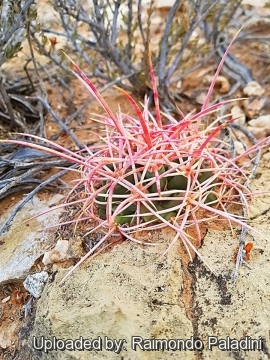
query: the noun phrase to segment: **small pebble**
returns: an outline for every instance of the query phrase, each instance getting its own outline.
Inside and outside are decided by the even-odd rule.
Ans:
[[[235,141],[234,144],[237,156],[238,155],[240,155],[244,153],[245,151],[245,149],[243,143],[240,141]]]
[[[267,134],[265,130],[265,128],[261,128],[257,127],[248,126],[247,129],[249,131],[254,135],[257,140],[259,140],[264,138],[268,135]]]
[[[270,113],[270,99],[267,97],[257,96],[255,97],[251,97],[248,99],[244,99],[243,104],[244,110],[246,115],[251,119],[259,115],[265,115]]]
[[[236,124],[240,126],[244,126],[246,121],[246,117],[244,112],[243,111],[238,105],[234,105],[231,109],[231,114],[234,119],[237,119],[234,122],[234,124]]]
[[[200,93],[200,94],[196,96],[196,102],[201,105],[204,103],[207,93],[203,92]]]
[[[261,128],[265,128],[270,129],[270,115],[263,115],[261,116],[260,116],[255,119],[249,121],[249,126]]]
[[[11,296],[7,296],[6,298],[2,299],[2,303],[6,303],[10,300]]]
[[[226,77],[219,75],[216,79],[215,85],[219,87],[219,92],[222,93],[228,93],[231,87],[230,84],[229,80]],[[206,84],[210,84],[213,80],[214,77],[211,75],[206,75],[203,81]]]
[[[243,93],[249,97],[252,96],[261,96],[265,93],[265,89],[257,82],[256,81],[252,81],[248,83],[243,90]]]
[[[60,262],[67,260],[68,256],[67,253],[68,251],[69,241],[65,240],[58,240],[56,244],[54,249],[45,253],[42,261],[44,265],[48,265]]]
[[[23,283],[24,287],[30,294],[36,298],[40,297],[46,282],[48,278],[48,274],[46,271],[42,271],[42,272],[34,274],[27,276],[27,277]]]

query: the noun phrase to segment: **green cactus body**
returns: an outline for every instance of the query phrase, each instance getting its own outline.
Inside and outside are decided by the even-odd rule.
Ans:
[[[173,177],[170,177],[168,181],[167,188],[169,190],[186,190],[187,188],[187,184],[188,180],[187,177],[186,177],[182,175],[177,175]]]
[[[144,213],[148,213],[150,212],[142,203],[141,206],[141,215],[144,221],[146,222],[150,221],[154,221],[159,220],[156,215],[144,215]],[[166,220],[170,220],[171,218],[176,216],[177,212],[178,211],[169,211],[167,212],[158,214],[162,217],[162,218]],[[166,210],[162,207],[161,203],[154,202],[155,204],[155,208],[154,210],[158,212],[159,211]]]
[[[127,208],[122,211],[121,210],[121,214],[124,215],[122,216],[129,215],[135,214],[136,210],[137,209],[136,204],[132,203],[134,204],[129,205]],[[118,206],[119,206],[120,202],[117,202],[119,203],[113,205],[112,208],[113,211],[115,211]]]
[[[145,178],[146,179],[150,181],[152,181],[154,178],[155,180],[155,173],[153,172],[146,171]],[[159,180],[160,182],[160,187],[161,191],[163,191],[167,183],[167,179],[164,177],[163,177]],[[149,191],[152,193],[156,193],[157,191],[157,181],[154,182],[156,183],[154,183],[150,186]],[[158,170],[159,175],[163,174],[166,171],[164,166],[163,166]]]
[[[164,219],[168,221],[169,220],[173,217],[176,217],[177,213],[177,211],[169,211],[171,212],[167,212],[163,214],[160,214],[160,216]]]
[[[128,182],[134,185],[135,185],[135,179],[133,174],[127,176],[126,175],[125,180]],[[141,176],[140,172],[137,172],[137,177],[139,182],[141,178]],[[129,167],[127,172],[129,172],[133,169],[130,168]]]
[[[111,162],[110,164],[106,164],[106,167],[110,169],[110,170],[114,172],[115,170],[115,168],[113,164]]]
[[[179,205],[181,201],[172,199],[171,200],[167,200],[161,201],[161,207],[164,209],[170,209],[174,207]],[[176,193],[171,196],[173,197],[179,197],[181,196],[180,193]]]
[[[98,206],[96,207],[101,208],[106,208],[107,200],[107,198],[101,195],[105,195],[107,192],[107,190],[102,190],[96,197],[96,201],[100,202],[95,204]]]
[[[209,204],[209,206],[213,206],[218,203],[216,195],[213,193],[209,193],[206,198],[205,200],[205,204]]]
[[[98,205],[99,206],[98,209],[98,214],[100,218],[105,220],[106,218],[106,205],[105,207],[101,207]]]
[[[140,204],[140,215],[143,219],[145,222],[152,221],[157,219],[156,216],[151,214],[152,215],[145,215],[143,214],[150,213],[150,209],[149,211],[148,208],[146,208],[144,204]],[[162,210],[162,209],[159,205],[154,202],[153,202],[155,207],[157,208],[153,209],[154,211],[158,210]]]
[[[201,173],[198,175],[198,180],[201,184],[202,183],[207,180],[213,176],[213,173],[210,171],[206,171]]]
[[[132,217],[124,215],[125,214],[122,213],[118,214],[115,218],[115,222],[120,225],[122,225],[126,223],[130,224],[129,223],[131,222],[132,218]]]
[[[168,211],[159,215],[164,219],[169,220],[177,215],[178,211],[171,211],[169,210],[180,205],[181,201],[173,198],[181,197],[183,191],[187,189],[188,178],[183,175],[177,174],[174,176],[162,177],[160,180],[161,191],[168,190],[176,190],[176,192],[171,195],[171,200],[162,200],[162,196],[159,201],[153,201],[151,206],[154,212],[158,212],[168,210]],[[114,214],[117,208],[124,200],[128,198],[131,192],[127,187],[118,183],[115,186],[111,180],[111,186],[114,186],[112,198],[112,213]],[[121,225],[131,222],[133,217],[130,215],[135,215],[137,210],[137,204],[133,203],[116,215],[115,222]],[[104,195],[110,193],[108,188],[102,191],[95,199],[100,202],[97,206],[100,218],[106,219],[106,213],[107,199]],[[140,205],[140,216],[143,221],[146,222],[159,220],[156,215],[152,214],[148,215],[143,215],[151,212],[141,203]],[[200,172],[198,176],[198,182],[203,183],[214,175],[211,171]],[[217,203],[217,197],[213,192],[209,192],[204,202],[212,206]],[[144,185],[156,178],[155,173],[154,172],[146,171],[143,183]],[[157,193],[157,180],[145,191],[146,194],[150,193],[151,194]],[[124,181],[134,185],[136,184],[133,173],[125,177],[124,176]],[[169,166],[165,165],[160,168],[158,172],[161,176],[165,171],[169,170]],[[108,164],[107,166],[111,171],[115,171],[113,164]],[[142,173],[138,171],[137,176],[138,180],[141,180]],[[127,174],[132,171],[131,166],[126,171]],[[174,163],[180,163],[178,159],[174,159]],[[119,195],[124,195],[124,197],[120,197]]]

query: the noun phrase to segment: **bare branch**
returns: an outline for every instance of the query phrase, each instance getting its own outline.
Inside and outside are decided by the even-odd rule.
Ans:
[[[168,15],[164,32],[162,39],[159,56],[158,71],[159,84],[160,82],[161,84],[164,79],[165,75],[164,70],[166,65],[166,61],[168,54],[168,48],[167,50],[168,45],[168,41],[173,19],[174,19],[177,11],[181,3],[181,0],[176,0],[174,4],[171,8]]]
[[[37,100],[42,103],[42,104],[44,107],[51,115],[55,121],[71,138],[75,144],[79,149],[82,149],[84,147],[80,142],[75,135],[62,120],[58,117],[54,111],[50,106],[47,101],[39,96],[37,96]]]
[[[16,31],[20,28],[26,23],[27,19],[27,12],[31,5],[34,4],[34,0],[28,0],[23,7],[19,15],[8,30],[4,28],[4,32],[3,34],[0,38],[0,49],[2,50],[3,48],[7,43]],[[6,17],[5,11],[3,14],[2,12],[2,19]],[[3,20],[5,24],[7,23],[7,19]]]
[[[25,204],[31,200],[36,193],[37,193],[46,186],[51,183],[55,180],[62,176],[66,173],[70,171],[70,169],[75,167],[75,165],[73,165],[68,168],[61,171],[44,181],[40,184],[33,190],[19,203],[15,206],[11,214],[1,227],[0,230],[0,235],[5,232],[10,224],[13,220],[17,213],[23,208]]]

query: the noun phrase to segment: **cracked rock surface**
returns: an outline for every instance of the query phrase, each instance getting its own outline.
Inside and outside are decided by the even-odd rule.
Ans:
[[[121,355],[130,359],[164,359],[165,354],[161,352],[135,351],[131,349],[131,336],[140,336],[145,339],[154,337],[158,338],[183,339],[189,338],[193,333],[192,322],[187,318],[184,305],[181,299],[182,285],[182,274],[181,265],[176,251],[171,251],[167,257],[160,258],[160,248],[154,247],[143,248],[130,242],[125,242],[120,245],[115,246],[112,251],[87,262],[76,271],[60,286],[58,285],[67,270],[57,270],[53,282],[49,282],[45,288],[38,305],[33,335],[37,337],[43,336],[47,338],[75,339],[81,336],[85,339],[94,339],[100,336],[104,341],[105,335],[111,339],[125,339],[124,349],[118,354],[104,350],[95,353],[94,358],[99,359],[103,358],[116,359]],[[76,352],[66,351],[58,353],[52,351],[42,357],[48,359],[90,359],[89,352]],[[189,351],[186,355],[185,359],[195,359],[195,352]],[[175,357],[175,352],[165,352],[167,357]],[[34,356],[42,356],[38,350]]]
[[[81,336],[85,339],[96,339],[99,335],[104,343],[105,337],[118,340],[123,339],[127,340],[119,354],[103,349],[91,354],[95,359],[118,359],[122,356],[128,359],[162,359],[166,358],[205,359],[269,359],[269,347],[270,289],[269,285],[270,265],[269,256],[270,244],[255,245],[252,256],[253,270],[241,267],[238,281],[234,287],[231,282],[232,259],[235,240],[231,235],[229,230],[222,232],[212,229],[207,235],[200,251],[208,260],[215,273],[211,273],[198,259],[189,265],[188,270],[191,280],[191,295],[185,290],[184,277],[186,276],[182,269],[177,248],[171,250],[166,258],[160,258],[160,249],[153,247],[144,248],[128,242],[115,246],[112,251],[85,263],[62,285],[58,285],[66,272],[62,269],[55,270],[54,275],[46,286],[38,305],[34,327],[32,334],[39,340],[41,336],[50,339],[54,336],[59,339],[76,339]],[[200,339],[205,347],[202,351],[144,351],[132,349],[131,336],[139,336],[145,339],[180,339],[187,340],[192,337]],[[241,339],[249,336],[253,339],[263,338],[264,344],[263,351],[222,351],[215,345],[211,352],[207,347],[210,335],[220,339]],[[32,353],[33,358],[50,359],[89,359],[89,352],[67,351],[61,352],[50,351],[46,354],[38,351]],[[269,232],[269,224],[260,220],[262,232]],[[184,298],[191,296],[190,302]]]

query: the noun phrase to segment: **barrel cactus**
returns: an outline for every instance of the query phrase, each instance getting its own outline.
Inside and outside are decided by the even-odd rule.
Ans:
[[[248,169],[239,164],[239,160],[247,156],[263,145],[264,140],[248,149],[242,155],[234,156],[228,146],[219,136],[220,132],[235,119],[217,119],[208,125],[203,121],[208,114],[213,114],[224,102],[210,106],[208,104],[216,79],[229,49],[229,47],[217,70],[201,110],[195,114],[189,114],[178,121],[170,115],[161,112],[152,64],[149,55],[149,66],[155,105],[155,115],[150,111],[147,98],[142,109],[128,93],[119,89],[127,98],[136,113],[136,117],[120,112],[114,114],[93,84],[74,62],[74,73],[101,105],[108,115],[101,117],[105,125],[104,135],[100,135],[100,143],[91,147],[86,147],[84,152],[75,153],[48,140],[42,138],[51,148],[16,140],[10,140],[10,142],[42,149],[79,165],[81,179],[74,189],[74,193],[81,194],[76,202],[82,204],[82,214],[74,222],[90,219],[96,224],[90,232],[107,229],[103,238],[68,272],[67,276],[88,257],[92,254],[112,235],[116,233],[127,239],[138,242],[134,234],[143,231],[150,231],[168,226],[176,232],[166,252],[170,249],[175,242],[182,240],[189,255],[191,249],[200,255],[187,231],[191,226],[195,227],[198,238],[201,238],[200,223],[210,217],[222,217],[231,223],[235,223],[257,232],[247,224],[245,219],[236,214],[230,212],[228,205],[232,203],[238,203],[248,211],[248,204],[252,194],[250,188],[245,185],[248,175]],[[202,212],[207,212],[207,218],[203,218]]]

